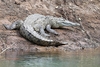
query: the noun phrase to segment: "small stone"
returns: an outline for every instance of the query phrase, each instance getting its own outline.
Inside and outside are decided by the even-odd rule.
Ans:
[[[57,8],[58,8],[58,6],[54,7]]]
[[[15,0],[15,4],[20,5],[21,2],[19,0]]]

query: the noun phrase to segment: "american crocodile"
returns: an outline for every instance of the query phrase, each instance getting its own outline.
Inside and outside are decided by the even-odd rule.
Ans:
[[[74,23],[70,21],[66,20],[65,19],[51,16],[46,16],[39,14],[31,14],[33,15],[29,15],[25,20],[26,21],[19,20],[11,24],[12,25],[4,24],[4,25],[6,28],[11,30],[16,29],[20,29],[20,31],[21,35],[25,37],[27,39],[39,45],[46,46],[57,46],[67,44],[67,42],[57,41],[50,39],[44,37],[51,36],[47,34],[46,34],[44,30],[46,29],[47,31],[54,34],[59,34],[54,30],[51,28],[61,28],[65,26],[80,26],[80,24],[78,23]]]

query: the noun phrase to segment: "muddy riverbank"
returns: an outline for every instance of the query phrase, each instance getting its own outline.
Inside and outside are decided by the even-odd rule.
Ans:
[[[94,48],[92,49],[99,47],[100,43],[100,0],[83,0],[85,1],[77,0],[49,0],[51,1],[45,0],[26,0],[0,0],[0,52],[5,52],[6,50],[15,51],[33,52],[51,52],[64,51],[68,51],[83,50],[88,48]],[[52,34],[50,34],[52,39],[57,40],[63,41],[67,41],[70,42],[66,45],[63,45],[58,47],[54,47],[50,46],[50,47],[39,46],[35,44],[30,42],[21,36],[18,30],[6,30],[3,25],[4,24],[10,24],[15,21],[19,19],[24,20],[28,15],[36,13],[37,13],[45,15],[50,15],[58,17],[62,17],[71,21],[74,22],[80,23],[82,25],[79,27],[68,27],[61,29],[56,29],[56,30],[59,34],[59,36],[56,36]]]

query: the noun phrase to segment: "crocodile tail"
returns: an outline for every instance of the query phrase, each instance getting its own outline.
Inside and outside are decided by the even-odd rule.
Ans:
[[[68,43],[69,42],[58,41],[60,42],[56,41],[54,42],[56,42],[55,46],[67,45]]]
[[[59,42],[64,45],[68,44],[68,42],[61,42],[63,41]]]
[[[32,26],[30,25],[22,25],[20,29],[20,31],[22,35],[23,36],[29,40],[39,45],[46,46],[57,46],[66,44],[68,42],[58,42],[53,40],[47,39],[40,35],[35,31],[34,30]]]

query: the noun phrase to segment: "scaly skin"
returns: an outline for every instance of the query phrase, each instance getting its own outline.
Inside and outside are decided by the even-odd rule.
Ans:
[[[45,29],[50,32],[55,34],[59,34],[57,32],[50,28],[60,28],[64,26],[80,26],[80,24],[71,22],[66,20],[62,18],[59,18],[51,16],[46,16],[38,14],[32,14],[34,15],[29,15],[23,23],[23,21],[19,21],[12,23],[14,24],[8,25],[3,25],[8,29],[20,29],[20,31],[21,35],[28,39],[29,40],[39,45],[46,46],[57,46],[67,44],[67,42],[60,42],[52,40],[45,38],[45,36],[51,36],[47,34],[44,32],[44,28]]]

